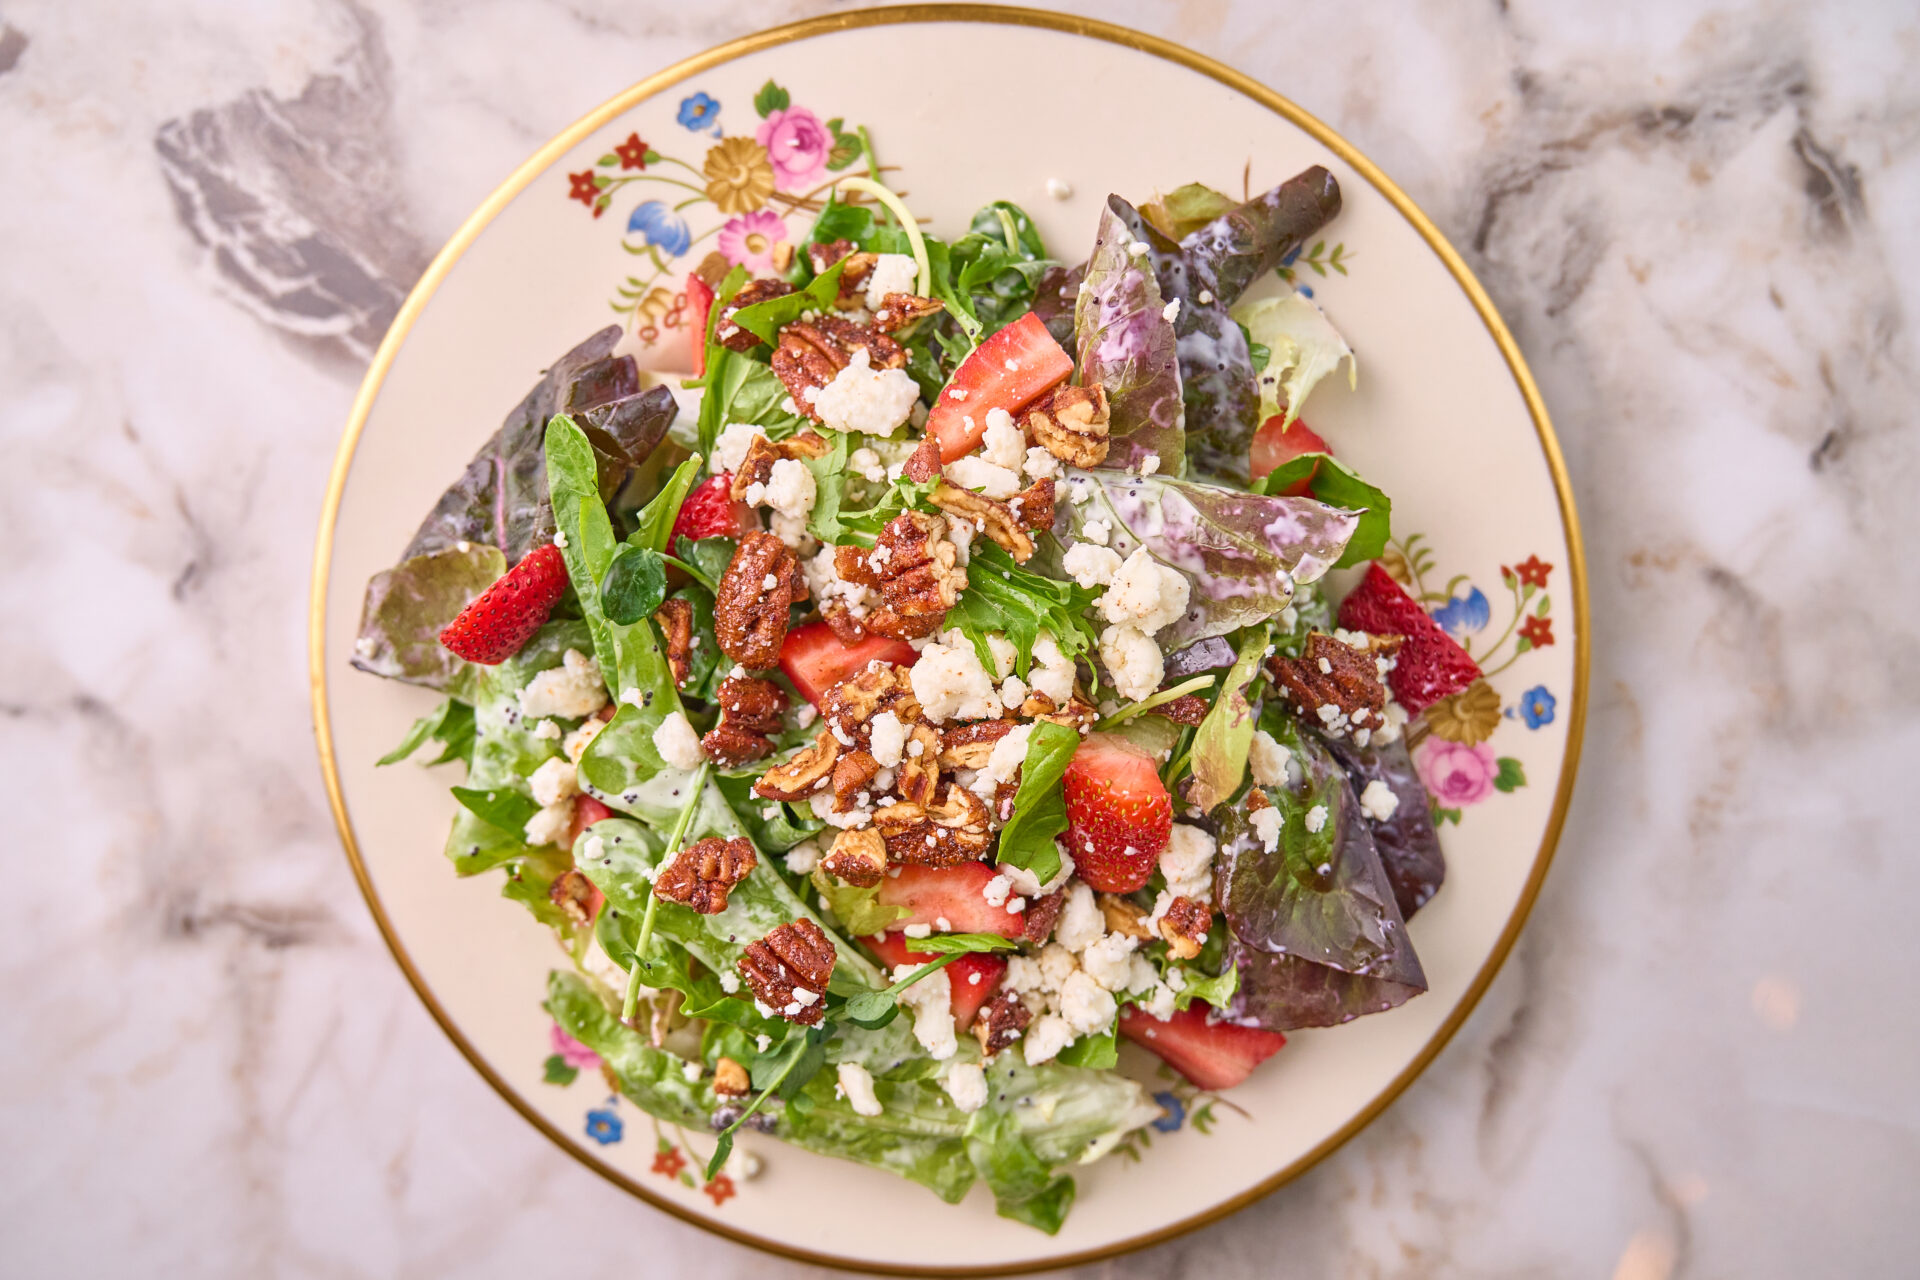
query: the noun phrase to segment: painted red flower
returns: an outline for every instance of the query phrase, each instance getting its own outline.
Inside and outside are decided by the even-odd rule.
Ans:
[[[730,1177],[723,1173],[705,1185],[702,1189],[712,1199],[716,1206],[737,1194],[734,1184]]]
[[[1527,560],[1515,566],[1514,572],[1521,582],[1543,590],[1553,566],[1540,560],[1536,555],[1530,555]]]
[[[1551,627],[1551,618],[1531,615],[1524,621],[1519,630],[1520,637],[1528,641],[1533,648],[1543,648],[1554,643]]]
[[[686,1159],[677,1147],[670,1145],[664,1145],[657,1151],[652,1163],[652,1171],[670,1178],[677,1176],[687,1163]]]
[[[637,133],[632,133],[627,140],[613,148],[614,154],[619,157],[622,169],[632,169],[641,170],[645,168],[648,146]]]
[[[599,194],[599,189],[596,182],[596,176],[592,170],[568,174],[571,186],[569,197],[591,207],[595,204]]]

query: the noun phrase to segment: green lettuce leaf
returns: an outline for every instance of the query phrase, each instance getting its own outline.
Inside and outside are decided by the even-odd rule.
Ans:
[[[1140,205],[1140,212],[1148,221],[1169,238],[1177,241],[1206,225],[1236,207],[1238,201],[1200,183],[1188,183],[1157,199]]]
[[[1235,309],[1235,319],[1245,326],[1252,342],[1268,348],[1268,361],[1258,374],[1261,420],[1283,414],[1285,424],[1293,423],[1312,388],[1346,361],[1350,388],[1357,384],[1357,361],[1352,350],[1319,309],[1305,294],[1296,292],[1280,298],[1270,298]]]
[[[1112,207],[1104,211],[1075,311],[1078,381],[1104,387],[1110,408],[1109,449],[1104,468],[1137,471],[1151,457],[1168,476],[1186,473],[1184,414],[1174,322],[1163,311],[1165,305],[1150,261],[1128,251],[1133,238]]]
[[[1056,837],[1067,828],[1067,817],[1060,783],[1080,741],[1080,735],[1071,727],[1038,720],[1033,724],[1012,814],[1000,831],[997,862],[1028,869],[1043,886],[1056,876],[1062,864]]]
[[[967,1129],[967,1151],[973,1165],[995,1196],[997,1214],[1026,1224],[1051,1235],[1060,1229],[1075,1197],[1075,1184],[1070,1176],[1056,1176],[1049,1164],[1038,1155],[1007,1112],[986,1107],[973,1114]]]
[[[711,1077],[689,1083],[684,1074],[685,1061],[676,1055],[651,1047],[642,1036],[621,1025],[615,1013],[607,1008],[586,980],[574,973],[555,970],[549,974],[545,1007],[565,1032],[594,1051],[611,1071],[623,1094],[649,1114],[667,1122],[699,1130],[706,1128],[708,1116],[718,1101],[711,1091]]]
[[[1228,801],[1239,789],[1246,775],[1249,753],[1255,729],[1254,714],[1245,692],[1258,675],[1268,644],[1269,628],[1261,626],[1248,629],[1242,636],[1234,666],[1230,669],[1212,706],[1195,733],[1190,758],[1193,780],[1186,798],[1203,811]]]
[[[825,905],[840,922],[844,933],[854,936],[866,937],[883,932],[899,920],[912,914],[905,908],[878,902],[879,886],[865,888],[844,884],[816,866],[811,876],[811,882]]]
[[[1387,495],[1330,454],[1313,452],[1299,455],[1275,469],[1253,487],[1255,492],[1267,494],[1283,493],[1302,480],[1308,480],[1313,498],[1329,505],[1356,513],[1360,517],[1346,549],[1334,567],[1345,568],[1363,564],[1381,556],[1390,538],[1391,502]]]

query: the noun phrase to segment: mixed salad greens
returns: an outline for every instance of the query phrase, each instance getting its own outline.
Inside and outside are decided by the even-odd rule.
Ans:
[[[1317,167],[1247,201],[1191,185],[1140,207],[1110,196],[1085,263],[1052,261],[1026,212],[995,201],[951,242],[924,233],[890,190],[845,178],[780,276],[755,280],[713,258],[688,283],[700,324],[686,383],[651,385],[610,327],[555,362],[429,514],[398,563],[369,583],[356,666],[445,693],[382,764],[437,746],[430,763],[466,766],[446,852],[460,876],[505,869],[505,891],[554,932],[571,961],[550,976],[548,1006],[561,1028],[599,1053],[622,1093],[656,1117],[717,1133],[716,1170],[742,1127],[912,1178],[951,1202],[984,1181],[1003,1215],[1056,1232],[1075,1196],[1071,1166],[1100,1158],[1161,1110],[1117,1065],[1121,1039],[1135,1042],[1207,1091],[1237,1085],[1296,1028],[1326,1026],[1398,1005],[1426,988],[1405,922],[1440,887],[1445,864],[1405,740],[1423,708],[1478,676],[1471,662],[1377,564],[1336,611],[1317,584],[1331,568],[1366,565],[1386,544],[1391,504],[1298,419],[1303,402],[1354,355],[1309,296],[1282,288],[1275,269],[1340,211],[1338,183]]]

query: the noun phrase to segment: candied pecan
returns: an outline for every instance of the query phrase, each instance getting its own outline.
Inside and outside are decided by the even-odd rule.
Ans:
[[[1056,506],[1055,481],[1050,477],[1042,477],[1008,501],[1008,508],[1023,528],[1034,533],[1049,531],[1055,522]]]
[[[1016,727],[1014,720],[1002,719],[958,724],[945,728],[940,735],[939,763],[946,767],[979,769],[985,767],[996,744]]]
[[[891,860],[940,867],[983,858],[992,843],[990,816],[983,802],[965,788],[950,785],[940,803],[929,806],[903,801],[876,810],[873,821],[885,839]]]
[[[882,588],[884,579],[873,557],[873,550],[856,546],[840,545],[834,548],[835,570],[837,576],[844,581],[874,589]]]
[[[1065,893],[1057,891],[1046,895],[1029,900],[1025,908],[1023,938],[1038,945],[1044,945],[1050,937],[1064,907]]]
[[[1052,455],[1074,466],[1093,467],[1104,461],[1108,451],[1110,412],[1104,388],[1097,383],[1085,386],[1062,384],[1026,411],[1026,427],[1034,439]]]
[[[700,747],[706,758],[722,768],[730,769],[763,758],[772,751],[772,742],[767,736],[730,721],[723,715],[720,721],[700,739]]]
[[[783,725],[783,718],[791,704],[787,692],[771,680],[731,675],[722,682],[716,696],[723,722],[730,722],[757,733],[770,734],[779,732]]]
[[[686,847],[658,874],[654,886],[655,896],[684,905],[701,914],[710,915],[725,911],[729,889],[751,872],[758,861],[752,844],[744,838],[723,839],[711,836]]]
[[[727,1097],[744,1096],[751,1091],[750,1077],[744,1066],[730,1057],[722,1056],[715,1063],[712,1089],[716,1096]]]
[[[734,500],[746,500],[753,485],[764,485],[769,482],[774,463],[783,460],[798,460],[823,457],[829,448],[823,437],[810,430],[805,430],[775,443],[764,436],[755,436],[740,467],[734,474],[729,493]]]
[[[839,744],[830,732],[822,731],[811,746],[801,749],[786,761],[768,770],[753,786],[754,794],[762,798],[790,802],[808,799],[815,791],[826,788],[838,758]]]
[[[880,769],[878,761],[866,751],[855,749],[843,753],[834,767],[831,786],[834,797],[834,812],[844,813],[854,808],[859,794],[868,788]]]
[[[751,331],[740,327],[734,321],[735,314],[744,307],[793,293],[795,287],[784,280],[770,278],[750,281],[734,296],[722,310],[714,331],[716,339],[729,349],[739,352],[748,352],[761,343],[761,339]]]
[[[926,436],[903,466],[903,475],[910,481],[917,484],[925,484],[937,479],[942,473],[942,456],[938,440],[932,436]]]
[[[1033,541],[1011,509],[1005,504],[977,492],[955,486],[942,480],[931,494],[932,502],[950,515],[966,519],[983,528],[989,538],[1007,550],[1017,563],[1024,563],[1033,555],[1035,548]]]
[[[844,601],[833,599],[819,606],[821,615],[836,637],[846,644],[853,645],[864,639],[867,633],[863,622]]]
[[[1273,657],[1267,665],[1275,680],[1302,713],[1328,724],[1344,719],[1356,725],[1377,724],[1384,709],[1386,694],[1370,651],[1345,644],[1331,636],[1318,632],[1309,635],[1301,658]],[[1335,714],[1324,714],[1321,709],[1330,706],[1337,709]]]
[[[1208,907],[1189,897],[1181,896],[1174,899],[1159,922],[1160,935],[1166,940],[1171,955],[1179,959],[1191,959],[1198,956],[1205,942],[1211,921],[1211,912]]]
[[[1003,824],[1011,820],[1020,787],[1021,769],[1016,768],[1012,777],[996,785],[992,808],[999,821]]]
[[[782,328],[770,365],[802,413],[816,421],[820,420],[812,400],[851,360],[854,351],[866,350],[872,369],[904,367],[906,360],[904,351],[894,339],[876,329],[835,316],[822,316],[790,323]]]
[[[1030,1023],[1032,1015],[1016,993],[1005,990],[977,1012],[972,1032],[980,1042],[983,1054],[989,1057],[1005,1049],[1018,1040]]]
[[[683,598],[665,600],[653,616],[667,641],[666,656],[676,686],[683,685],[691,672],[691,652],[693,637],[693,607],[691,602]]]
[[[1147,913],[1130,900],[1111,893],[1097,894],[1097,902],[1100,909],[1108,932],[1117,933],[1140,940],[1145,940],[1153,936],[1147,924]]]
[[[819,1024],[825,1011],[821,999],[828,987],[837,957],[831,939],[809,919],[802,918],[775,928],[761,940],[748,945],[737,965],[757,1000],[791,1022],[810,1026]]]
[[[931,803],[940,782],[940,733],[923,722],[914,722],[898,768],[895,789],[902,799],[924,806]]]
[[[1082,698],[1077,690],[1065,707],[1037,714],[1035,718],[1073,728],[1078,731],[1087,729],[1098,720],[1099,714],[1096,708]],[[1029,701],[1035,696],[1030,694]]]
[[[597,887],[578,869],[571,868],[555,878],[549,889],[549,901],[578,926],[592,924],[604,899]]]
[[[921,708],[913,693],[908,668],[884,661],[870,661],[867,666],[832,687],[821,697],[820,710],[828,728],[845,744],[864,748],[871,743],[871,719],[885,711],[891,711],[905,724],[915,724],[921,719]]]
[[[835,553],[842,578],[848,578],[848,559],[863,560],[873,580],[865,584],[879,588],[883,603],[865,618],[867,631],[894,639],[914,639],[933,634],[968,584],[966,571],[958,565],[956,546],[946,537],[946,521],[941,517],[912,509],[893,519],[883,528],[872,551],[851,558]]]
[[[866,284],[877,261],[879,255],[865,251],[852,251],[843,256],[845,265],[840,276],[834,306],[841,310],[851,310],[863,305]]]
[[[1250,789],[1244,800],[1244,808],[1249,815],[1259,812],[1264,809],[1274,807],[1272,801],[1261,787],[1256,786]]]
[[[875,326],[885,333],[894,333],[944,309],[944,303],[921,295],[897,292],[884,294],[881,309],[875,312]]]
[[[856,887],[867,888],[878,885],[887,865],[887,851],[883,836],[871,829],[839,831],[828,854],[820,861],[819,866],[837,879]]]
[[[715,603],[715,638],[726,655],[747,668],[764,669],[776,667],[786,632],[791,604],[807,598],[807,587],[795,555],[775,534],[759,530],[744,535],[723,576]]]
[[[827,242],[810,244],[806,249],[815,274],[822,274],[834,264],[855,251],[855,246],[845,238]]]
[[[1184,695],[1154,707],[1148,714],[1160,716],[1183,725],[1196,726],[1201,725],[1211,706],[1206,699],[1198,695]]]

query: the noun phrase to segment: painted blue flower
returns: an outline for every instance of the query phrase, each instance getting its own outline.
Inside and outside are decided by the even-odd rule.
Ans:
[[[1466,596],[1450,598],[1447,603],[1432,611],[1433,620],[1456,639],[1484,629],[1490,621],[1490,604],[1484,593],[1478,587],[1472,587]]]
[[[697,92],[681,101],[677,117],[678,123],[689,130],[701,132],[716,121],[720,108],[719,102],[704,92]]]
[[[628,233],[641,235],[647,244],[660,248],[673,258],[686,252],[692,243],[688,222],[659,199],[644,202],[635,208],[629,218],[627,229]]]
[[[623,1134],[623,1122],[610,1106],[589,1111],[586,1117],[586,1135],[602,1145],[607,1145],[621,1141]]]
[[[1521,717],[1529,729],[1538,729],[1553,723],[1556,707],[1556,698],[1542,685],[1526,691],[1520,698],[1519,707]]]
[[[1185,1117],[1185,1106],[1172,1091],[1160,1091],[1153,1096],[1164,1110],[1161,1116],[1152,1121],[1152,1125],[1156,1130],[1166,1133],[1177,1131],[1183,1124]]]

